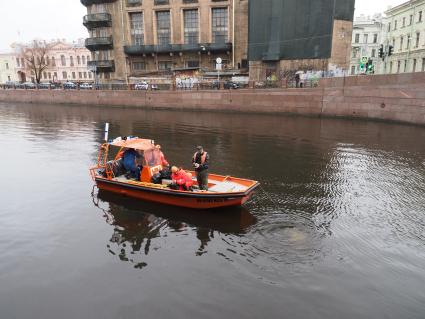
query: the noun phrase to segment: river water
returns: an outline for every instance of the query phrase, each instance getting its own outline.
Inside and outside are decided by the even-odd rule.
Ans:
[[[292,117],[141,110],[118,108],[0,104],[1,188],[0,231],[0,318],[62,318],[327,318],[425,318],[425,129],[420,127],[346,120],[326,120]],[[211,155],[211,172],[259,180],[262,185],[252,200],[240,209],[205,212],[182,209],[140,202],[94,189],[87,168],[95,162],[105,121],[111,124],[110,136],[133,135],[154,139],[160,143],[170,162],[188,168],[195,145],[202,144]]]

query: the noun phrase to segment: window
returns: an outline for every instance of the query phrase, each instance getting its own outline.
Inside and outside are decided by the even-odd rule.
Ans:
[[[417,63],[417,59],[413,59],[413,67],[412,71],[415,72],[416,72]]]
[[[81,60],[80,56],[77,56],[77,64],[80,65],[81,64]]]
[[[92,77],[92,73],[90,72],[88,74],[90,80]]]
[[[84,79],[88,78],[87,77],[87,72],[84,72],[83,75],[84,75]]]
[[[357,56],[357,50],[355,47],[352,51],[352,58],[356,58]]]
[[[78,74],[78,78],[81,79],[82,79],[82,72],[79,72]]]
[[[19,58],[16,58],[16,61],[17,67],[20,67],[20,62]]]
[[[397,73],[400,73],[401,61],[398,61],[397,69]]]
[[[86,64],[86,60],[85,56],[82,56],[82,64],[85,65]]]
[[[9,64],[7,63],[5,64],[6,70],[9,70]]]
[[[356,66],[352,66],[351,69],[351,75],[355,75],[356,71],[355,73],[356,70]]]
[[[403,47],[404,39],[403,35],[400,39],[400,44],[399,51],[402,51]]]
[[[48,72],[48,79],[51,79],[51,72]]]
[[[418,14],[418,23],[422,22],[422,15],[423,11],[419,11]]]
[[[415,48],[418,48],[419,47],[420,39],[420,32],[416,33],[416,39]]]
[[[11,81],[11,77],[9,75],[8,77],[8,81],[10,82]]]
[[[394,72],[393,71],[393,63],[391,60],[390,65],[390,73]]]
[[[158,64],[158,69],[161,70],[171,70],[172,66],[172,62],[170,61],[159,61]]]
[[[227,8],[213,8],[212,11],[212,42],[215,43],[224,43],[227,41],[228,29],[228,12]]]
[[[157,41],[159,45],[165,45],[170,44],[171,37],[170,18],[170,11],[158,11],[156,12],[157,24]]]
[[[61,64],[62,66],[66,66],[66,60],[64,55],[61,55]]]
[[[402,22],[402,26],[404,29],[405,25],[406,19],[407,18],[403,17]]]
[[[75,79],[76,79],[76,73],[74,72],[72,72],[72,78]]]
[[[52,57],[51,60],[52,62],[52,66],[56,66],[55,57]]]
[[[363,42],[367,44],[368,42],[368,34],[364,34],[364,37]]]
[[[188,60],[190,61],[186,61],[186,67],[189,68],[198,68],[199,66],[199,60]]]
[[[46,64],[49,65],[50,65],[50,60],[48,56],[46,56]]]
[[[396,42],[394,38],[392,40],[392,45],[395,50],[395,42]]]
[[[24,58],[21,58],[21,66],[24,67],[25,67],[25,63]]]
[[[374,58],[376,57],[376,49],[372,49],[371,53],[371,57]]]
[[[67,80],[67,72],[65,71],[63,71],[62,74],[63,79],[66,80]]]
[[[47,72],[43,72],[43,75],[44,79],[47,79]]]
[[[184,43],[187,44],[197,44],[199,39],[198,30],[198,10],[194,9],[196,10],[184,10]]]
[[[57,72],[54,72],[53,79],[54,77],[54,81],[56,79],[57,80],[58,79],[57,74]]]
[[[410,48],[411,36],[409,35],[407,35],[407,42],[406,49],[409,49]]]
[[[73,56],[70,56],[70,66],[74,66],[74,61]]]
[[[391,22],[390,24],[389,22],[387,31],[390,32],[391,30]]]
[[[425,58],[422,58],[422,72],[425,72]]]
[[[130,13],[130,26],[131,40],[132,44],[137,45],[143,45],[144,43],[144,32],[143,17],[143,13]]]
[[[355,34],[355,43],[359,43],[360,34]]]
[[[90,56],[88,54],[87,56],[87,62],[91,61],[90,60]]]
[[[378,41],[378,34],[374,34],[373,37],[373,42],[375,45]]]
[[[397,20],[395,20],[394,23],[394,30],[397,30]]]
[[[409,25],[412,25],[413,21],[413,15],[410,15],[409,21]]]
[[[133,62],[132,65],[132,69],[135,71],[141,71],[146,69],[146,65],[145,62]]]
[[[405,60],[404,63],[404,72],[407,72],[407,60]]]

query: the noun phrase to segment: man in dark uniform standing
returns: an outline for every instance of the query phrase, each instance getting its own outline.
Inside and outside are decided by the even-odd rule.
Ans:
[[[197,181],[200,189],[203,190],[207,191],[208,189],[208,179],[209,157],[209,153],[205,152],[202,146],[198,146],[197,151],[194,155],[192,159],[192,162],[196,172]]]

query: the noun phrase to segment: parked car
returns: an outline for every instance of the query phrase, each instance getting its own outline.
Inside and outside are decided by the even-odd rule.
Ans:
[[[241,86],[237,83],[232,81],[226,81],[224,84],[224,89],[239,89],[240,87]]]
[[[217,81],[213,81],[211,87],[213,89],[220,89],[220,82],[216,80]]]
[[[85,82],[87,83],[84,83],[80,84],[79,88],[83,90],[91,90],[93,87],[93,85],[89,83]]]
[[[15,83],[11,81],[6,81],[3,86],[5,87],[3,88],[9,88],[7,89],[13,88],[15,87]]]
[[[157,84],[151,84],[151,90],[159,90],[159,88]]]
[[[39,89],[50,89],[51,87],[50,83],[49,83],[43,82],[45,83],[39,83],[38,86]]]
[[[31,82],[27,82],[23,83],[23,88],[28,89],[36,89],[37,87],[35,83]]]
[[[149,88],[149,84],[146,82],[139,82],[141,83],[136,83],[134,87],[135,90],[148,90]]]
[[[66,89],[77,89],[77,85],[75,83],[68,81],[69,82],[65,82],[63,85],[63,88]]]

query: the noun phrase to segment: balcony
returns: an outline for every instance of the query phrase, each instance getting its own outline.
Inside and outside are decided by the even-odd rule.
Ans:
[[[115,0],[80,0],[83,5],[86,6],[90,6],[96,4],[111,3],[117,1]]]
[[[180,44],[158,45],[130,45],[124,46],[124,52],[128,55],[156,54],[166,53],[203,52],[219,53],[220,52],[227,52],[232,50],[232,43],[206,43],[204,44]]]
[[[111,36],[107,37],[99,37],[87,38],[85,41],[85,46],[88,50],[93,51],[104,50],[108,50],[113,48],[113,41]]]
[[[110,14],[108,13],[99,13],[95,14],[89,14],[83,17],[83,25],[90,30],[95,28],[104,27],[111,27],[112,23],[112,19]]]
[[[115,65],[113,60],[99,60],[95,61],[89,61],[87,65],[88,65],[88,68],[94,71],[101,73],[110,72],[114,72],[115,70]]]

